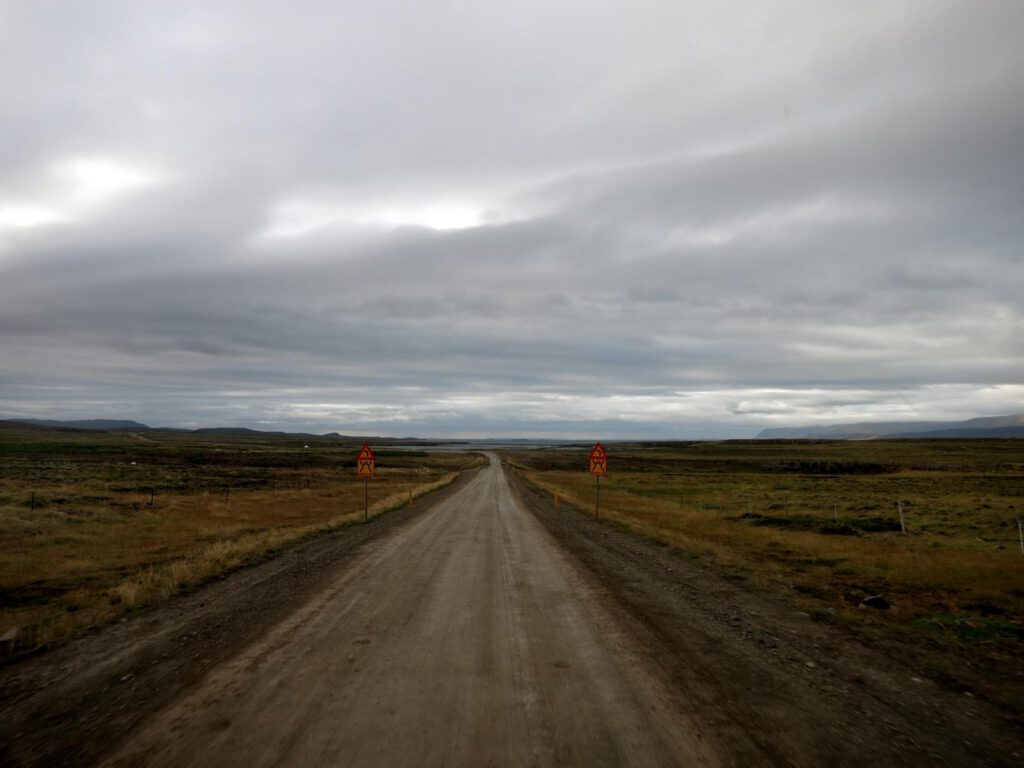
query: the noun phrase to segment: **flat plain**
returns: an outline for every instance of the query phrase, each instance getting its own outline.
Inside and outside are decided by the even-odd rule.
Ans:
[[[8,655],[61,639],[171,597],[243,565],[251,564],[303,538],[363,520],[365,486],[354,474],[358,440],[258,434],[200,434],[180,432],[100,432],[0,424],[0,634],[17,628],[17,637],[2,650]],[[378,474],[368,485],[370,512],[373,516],[451,481],[460,470],[483,463],[479,456],[377,447]]]
[[[788,599],[818,620],[838,624],[919,660],[933,676],[967,692],[978,692],[1024,712],[1024,560],[1017,520],[1024,515],[1024,444],[1019,440],[939,440],[859,441],[744,441],[610,445],[609,476],[601,481],[600,514],[606,519],[712,566],[739,583]],[[507,458],[530,482],[584,514],[595,513],[595,479],[586,473],[588,446],[514,452]]]
[[[380,476],[370,487],[371,517],[362,523],[362,484],[352,475],[359,441],[245,434],[95,433],[13,430],[4,444],[4,618],[37,630],[0,667],[0,763],[20,766],[91,765],[535,764],[540,765],[1018,765],[1024,754],[1020,593],[1022,557],[1014,533],[1022,479],[1018,442],[722,443],[612,445],[598,520],[584,446],[478,454],[377,447]]]

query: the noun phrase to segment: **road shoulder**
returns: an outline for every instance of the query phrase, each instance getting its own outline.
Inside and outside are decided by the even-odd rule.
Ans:
[[[805,613],[734,582],[703,564],[605,521],[599,521],[570,508],[553,509],[549,495],[529,485],[511,468],[507,468],[509,483],[525,505],[563,549],[568,552],[608,606],[635,635],[648,660],[664,675],[683,709],[702,722],[702,737],[715,743],[720,753],[746,764],[919,765],[923,763],[958,765],[1014,765],[1024,753],[1024,741],[1018,725],[1004,718],[986,704],[941,687],[864,644],[844,628],[814,621]]]

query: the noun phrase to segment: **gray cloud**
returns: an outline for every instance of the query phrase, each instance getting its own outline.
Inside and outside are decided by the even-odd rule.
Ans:
[[[405,434],[743,436],[767,425],[811,421],[975,416],[1022,410],[1024,375],[1024,218],[1024,52],[1016,40],[1024,15],[1019,3],[744,3],[598,3],[577,1],[486,7],[471,3],[70,3],[0,5],[0,414],[128,417],[164,424],[224,424]]]

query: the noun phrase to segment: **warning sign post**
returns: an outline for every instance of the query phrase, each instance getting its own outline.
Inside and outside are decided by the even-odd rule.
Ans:
[[[595,519],[599,514],[600,488],[600,478],[608,475],[607,468],[607,451],[599,441],[594,447],[589,456],[589,472],[595,476]]]
[[[376,476],[375,463],[376,459],[372,450],[368,444],[365,442],[357,455],[357,477],[362,477],[364,481],[364,522],[368,521],[368,478]]]

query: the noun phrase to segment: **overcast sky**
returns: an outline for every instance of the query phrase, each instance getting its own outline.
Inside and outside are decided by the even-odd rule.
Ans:
[[[0,417],[131,418],[162,426],[213,426],[420,436],[724,437],[754,435],[761,427],[885,419],[953,419],[1024,412],[1024,4],[1015,0],[779,2],[547,0],[143,2],[0,1]]]

